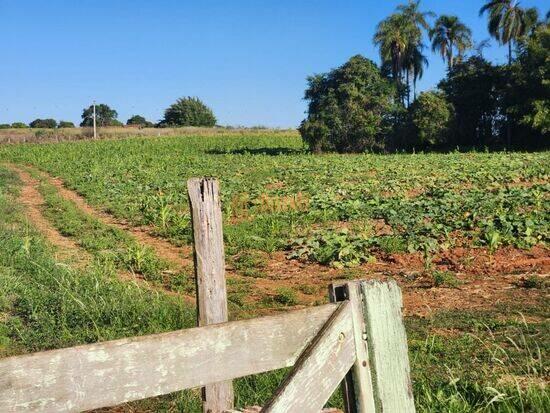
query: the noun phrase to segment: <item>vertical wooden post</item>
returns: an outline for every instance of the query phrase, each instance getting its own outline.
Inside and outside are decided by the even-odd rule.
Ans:
[[[395,280],[383,281],[372,280],[360,282],[360,289],[362,298],[370,365],[373,373],[373,384],[376,408],[376,412],[391,412],[414,413],[415,409],[410,372],[407,341],[402,312],[402,298],[401,291]]]
[[[344,402],[344,406],[346,413],[371,413],[375,412],[375,408],[374,397],[366,336],[366,328],[364,320],[362,300],[360,290],[360,284],[357,282],[347,282],[340,284],[331,284],[329,287],[329,296],[331,302],[336,302],[349,300],[352,306],[352,311],[356,356],[356,360],[350,371],[342,382],[341,386]]]
[[[198,321],[198,326],[220,323],[228,321],[227,294],[226,287],[221,205],[219,191],[219,184],[217,180],[212,178],[192,178],[187,182],[191,211],[194,242],[194,259],[195,263]],[[203,390],[203,413],[216,413],[233,409],[234,397],[232,383],[229,381],[206,386]]]

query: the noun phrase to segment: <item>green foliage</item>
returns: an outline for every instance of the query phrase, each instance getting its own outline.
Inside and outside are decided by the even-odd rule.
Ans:
[[[457,16],[441,15],[434,24],[434,27],[430,29],[429,36],[432,43],[432,51],[437,52],[441,55],[443,59],[447,61],[448,68],[452,68],[457,57],[460,58],[465,54],[463,53],[472,47],[472,32],[466,25],[461,22]]]
[[[296,305],[298,301],[297,298],[296,292],[290,288],[286,287],[280,287],[276,289],[276,293],[273,299],[275,302],[286,306]]]
[[[541,25],[527,38],[523,39],[520,45],[518,59],[509,72],[509,77],[511,84],[505,96],[505,101],[507,108],[507,112],[517,126],[513,130],[516,145],[523,143],[515,137],[519,135],[524,140],[530,139],[537,141],[543,141],[550,136],[550,32],[549,25]],[[522,126],[527,127],[527,131],[522,130]]]
[[[154,126],[152,122],[147,121],[143,116],[137,115],[133,116],[127,120],[126,125],[133,126],[148,127],[152,127]]]
[[[67,121],[59,121],[58,128],[74,128],[75,126],[73,122]]]
[[[29,126],[26,124],[22,122],[15,122],[11,124],[11,128],[20,129],[24,128],[28,128]]]
[[[11,125],[9,124],[0,124],[0,129],[7,129],[11,128]]]
[[[36,119],[31,122],[30,122],[29,126],[32,128],[39,128],[52,129],[57,127],[57,122],[53,119]]]
[[[447,78],[440,82],[439,88],[445,92],[447,99],[453,106],[455,110],[455,128],[454,145],[471,146],[492,145],[499,141],[503,121],[500,115],[501,110],[500,101],[502,97],[504,80],[501,70],[479,56],[475,56],[456,64],[449,72]]]
[[[362,152],[367,150],[382,149],[390,127],[389,122],[389,116],[393,109],[393,104],[395,97],[395,91],[391,84],[381,76],[380,71],[373,62],[358,55],[353,57],[344,65],[328,73],[314,76],[308,78],[308,88],[305,93],[305,99],[309,101],[308,118],[301,123],[300,130],[303,139],[313,152],[329,151],[346,152]]]
[[[114,126],[118,126],[123,125],[117,120],[118,114],[116,110],[112,109],[106,104],[97,104],[96,107],[96,125],[99,127]],[[87,108],[83,109],[82,118],[81,127],[93,127],[93,104]]]
[[[216,125],[216,119],[211,109],[204,104],[201,100],[195,97],[185,97],[179,99],[166,110],[161,126],[183,126],[206,127],[212,127]]]
[[[460,284],[460,283],[455,274],[449,271],[434,271],[432,275],[435,286],[438,287],[457,288]]]
[[[293,239],[290,247],[293,251],[289,254],[289,258],[293,258],[306,259],[323,264],[327,264],[339,268],[356,266],[370,259],[369,249],[372,245],[372,241],[365,236],[353,234],[346,229],[338,231],[332,230],[317,232],[310,237]]]
[[[420,145],[427,146],[440,146],[448,143],[451,125],[454,115],[452,106],[446,99],[445,95],[439,91],[430,91],[421,93],[411,106],[410,111],[411,121]]]

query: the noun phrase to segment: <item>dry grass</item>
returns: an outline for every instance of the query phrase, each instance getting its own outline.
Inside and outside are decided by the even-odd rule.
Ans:
[[[147,128],[125,127],[108,127],[98,129],[99,139],[118,139],[122,138],[152,136],[150,137],[191,135],[198,136],[218,136],[239,137],[249,135],[253,133],[271,134],[279,136],[297,136],[298,132],[292,129],[268,129],[260,127],[247,128],[241,127],[217,127],[211,128],[193,127],[171,128]],[[46,129],[38,128],[20,128],[0,129],[0,144],[19,143],[43,143],[93,139],[93,134],[91,128],[77,128]]]

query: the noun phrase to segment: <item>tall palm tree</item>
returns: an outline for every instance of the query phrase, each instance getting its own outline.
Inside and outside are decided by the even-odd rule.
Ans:
[[[422,44],[418,44],[411,48],[407,52],[406,62],[407,66],[407,73],[410,80],[411,78],[413,85],[413,94],[415,100],[416,98],[416,89],[417,81],[423,77],[424,71],[424,67],[427,67],[429,64],[427,57],[422,53],[425,46]],[[407,96],[408,104],[410,103],[409,96]]]
[[[464,52],[472,47],[472,32],[466,25],[461,22],[457,16],[441,15],[436,21],[433,28],[430,29],[429,36],[432,43],[432,51],[439,52],[443,59],[447,61],[449,70],[454,66],[455,52],[458,57],[462,56]]]
[[[422,29],[426,30],[430,27],[426,19],[434,13],[420,11],[420,0],[411,0],[406,4],[397,6],[397,12],[380,22],[374,37],[374,42],[379,48],[383,65],[387,65],[387,62],[391,62],[391,73],[400,91],[404,89],[404,81],[406,81],[406,101],[410,103],[410,90],[409,85],[412,78],[414,84],[422,76],[423,66],[427,64],[427,59],[420,53],[424,47],[422,43]]]
[[[409,23],[415,27],[418,32],[418,35],[421,36],[421,29],[429,30],[430,26],[427,20],[430,17],[435,17],[434,13],[430,11],[424,12],[420,11],[420,0],[410,0],[407,4],[398,5],[396,9],[400,13],[405,16]]]
[[[376,32],[373,39],[375,45],[379,46],[381,59],[384,62],[391,62],[391,70],[394,81],[399,84],[402,79],[404,57],[405,51],[409,42],[410,34],[410,29],[403,15],[399,14],[392,14],[378,24]]]
[[[524,35],[527,29],[528,19],[526,19],[526,13],[524,9],[520,7],[520,2],[516,0],[489,0],[480,10],[479,14],[482,15],[487,12],[489,17],[488,26],[489,33],[498,41],[502,44],[508,45],[508,59],[510,65],[512,61],[512,46],[518,39]]]

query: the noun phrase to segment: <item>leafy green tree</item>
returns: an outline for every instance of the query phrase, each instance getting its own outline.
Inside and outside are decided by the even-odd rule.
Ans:
[[[303,139],[314,153],[325,151],[350,152],[358,152],[383,149],[391,130],[391,116],[393,112],[396,93],[394,86],[382,76],[375,63],[357,54],[342,66],[327,73],[309,77],[305,98],[308,102],[308,117],[300,125],[300,132]]]
[[[118,114],[116,110],[112,109],[106,104],[100,104],[96,106],[96,124],[98,127],[115,126],[121,125],[117,120]],[[87,108],[83,109],[82,118],[83,119],[80,126],[85,127],[93,127],[93,107],[92,105]]]
[[[75,126],[73,122],[67,121],[59,121],[58,128],[74,128]]]
[[[12,122],[11,128],[20,129],[26,128],[30,127],[26,124],[22,122],[14,122],[13,124]]]
[[[29,126],[32,128],[48,128],[52,129],[57,127],[57,123],[56,120],[52,119],[35,119],[34,121],[30,122]]]
[[[7,129],[11,128],[11,125],[9,124],[0,124],[0,129]]]
[[[127,120],[126,125],[131,126],[148,127],[152,127],[154,126],[152,122],[147,121],[143,116],[137,115],[133,116]]]
[[[515,146],[522,147],[540,145],[544,136],[548,137],[550,132],[550,27],[545,24],[541,24],[529,37],[522,40],[518,48],[519,54],[517,61],[508,72],[508,77],[510,84],[503,103],[506,108],[506,112],[513,124],[513,135]]]
[[[211,127],[215,126],[217,121],[211,109],[204,104],[201,100],[195,97],[187,97],[179,99],[166,110],[161,126],[184,126],[207,127]]]
[[[453,106],[455,110],[454,137],[454,144],[462,146],[488,146],[501,142],[501,134],[505,119],[503,117],[501,103],[505,81],[502,70],[479,56],[473,56],[463,62],[458,62],[450,69],[446,78],[440,82],[438,87],[445,92],[447,99]]]
[[[432,43],[432,51],[438,52],[447,63],[449,69],[453,67],[454,63],[455,57],[461,58],[464,54],[464,52],[472,47],[472,32],[466,25],[461,22],[457,16],[441,15],[436,21],[433,28],[429,32],[429,36]]]
[[[448,102],[444,93],[440,91],[428,91],[420,94],[410,107],[410,112],[411,122],[420,145],[425,147],[430,146],[440,146],[448,144],[449,140],[449,135],[454,112],[452,105]]]
[[[518,0],[489,0],[481,8],[479,14],[488,13],[488,31],[498,42],[504,45],[508,45],[508,60],[509,66],[512,62],[512,50],[513,44],[527,32],[529,24],[529,16],[526,16],[526,12],[519,4]]]

